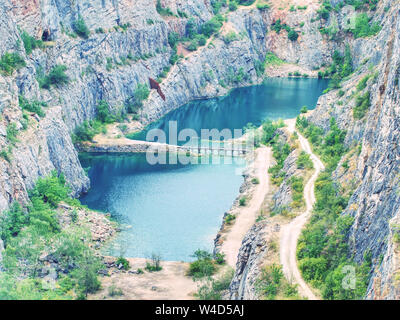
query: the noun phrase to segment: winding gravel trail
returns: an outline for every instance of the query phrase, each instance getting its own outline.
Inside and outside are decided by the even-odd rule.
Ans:
[[[300,145],[303,150],[309,154],[314,165],[315,171],[305,186],[304,191],[304,196],[306,204],[306,209],[304,213],[298,216],[288,224],[282,227],[280,242],[280,259],[286,278],[294,283],[298,284],[299,294],[311,300],[317,300],[319,299],[312,291],[303,279],[297,265],[296,252],[298,239],[302,229],[308,220],[315,202],[316,201],[314,192],[315,182],[319,174],[324,168],[324,166],[320,159],[314,154],[312,152],[309,142],[302,135],[298,133]],[[295,119],[291,119],[284,122],[288,125],[288,130],[292,132],[295,130]]]
[[[269,190],[269,178],[268,169],[273,161],[271,149],[264,146],[257,149],[256,152],[256,158],[254,163],[255,171],[256,169],[255,175],[259,180],[259,184],[256,185],[253,195],[246,206],[240,207],[240,211],[232,227],[226,235],[226,237],[221,246],[221,252],[227,254],[225,258],[228,265],[235,268],[240,248],[245,235],[255,222],[257,217],[260,213],[260,209]]]

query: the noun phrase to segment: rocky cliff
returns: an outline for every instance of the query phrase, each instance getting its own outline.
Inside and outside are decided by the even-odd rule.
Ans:
[[[348,235],[348,241],[350,249],[349,256],[360,265],[370,254],[372,262],[369,283],[365,299],[399,299],[399,235],[399,193],[398,189],[399,165],[398,135],[399,103],[399,77],[400,63],[399,58],[400,32],[399,15],[400,5],[398,1],[379,1],[376,10],[368,13],[371,22],[377,22],[382,28],[376,36],[354,38],[344,31],[345,17],[351,8],[345,7],[331,15],[325,26],[329,26],[335,19],[340,41],[334,48],[343,51],[345,44],[349,45],[353,61],[354,73],[343,81],[340,89],[334,90],[320,97],[316,110],[307,119],[327,132],[330,126],[330,119],[334,117],[339,127],[346,132],[345,144],[350,151],[342,158],[333,174],[333,178],[339,186],[351,191],[352,195],[343,214],[354,216],[354,222]],[[356,96],[359,92],[370,95],[370,105],[364,115],[356,117],[354,113],[357,103]],[[250,297],[244,293],[254,287],[254,281],[248,281],[246,289],[235,287],[235,281],[240,278],[240,272],[235,275],[231,290],[238,298]],[[247,257],[248,245],[244,240],[240,256]],[[260,266],[253,267],[252,259],[246,259],[247,268],[256,270]],[[282,193],[274,200],[284,202],[286,193]],[[351,168],[342,169],[345,161]],[[358,85],[367,78],[364,86]]]
[[[347,131],[346,142],[348,148],[361,142],[360,153],[355,161],[351,174],[355,183],[355,190],[344,213],[354,216],[355,220],[349,234],[350,254],[356,262],[361,263],[367,253],[372,255],[372,264],[371,277],[366,298],[371,299],[398,299],[398,254],[392,230],[396,224],[399,214],[398,170],[399,166],[398,134],[399,106],[399,84],[398,80],[400,64],[398,52],[400,48],[400,26],[399,13],[400,5],[398,1],[380,1],[373,18],[381,22],[382,28],[378,35],[372,38],[360,39],[351,42],[351,48],[356,70],[355,74],[343,84],[344,97],[340,100],[344,103],[338,103],[338,89],[320,98],[317,109],[309,120],[326,130],[329,126],[329,120],[331,116],[335,117],[340,128]],[[358,120],[354,118],[353,111],[355,104],[354,94],[355,88],[362,78],[372,74],[365,89],[370,93],[370,106],[364,117]],[[338,182],[343,184],[339,172],[340,163],[335,174]]]
[[[127,101],[134,98],[134,91],[138,84],[148,84],[149,77],[156,78],[166,67],[171,69],[161,87],[167,98],[164,102],[154,90],[139,112],[141,122],[145,124],[159,118],[169,111],[191,100],[225,94],[230,88],[259,82],[263,78],[257,76],[255,64],[263,60],[267,52],[273,51],[283,59],[298,63],[309,70],[329,61],[331,44],[323,39],[316,30],[317,22],[300,26],[300,15],[292,12],[290,19],[280,12],[279,18],[284,19],[296,29],[305,28],[298,43],[288,40],[286,34],[266,33],[277,18],[275,10],[260,10],[255,7],[240,7],[237,11],[229,13],[220,34],[212,38],[206,45],[188,54],[171,68],[169,61],[173,51],[168,43],[168,35],[173,32],[186,36],[188,19],[193,18],[198,28],[214,16],[210,1],[161,1],[162,6],[171,10],[174,15],[162,16],[156,11],[156,1],[149,0],[55,1],[24,1],[2,0],[0,5],[1,55],[10,52],[16,52],[25,59],[26,66],[10,75],[0,74],[0,109],[2,113],[0,124],[0,149],[9,154],[8,159],[0,158],[1,172],[0,210],[4,209],[15,199],[26,200],[26,190],[31,188],[38,176],[47,175],[53,168],[64,173],[75,196],[87,189],[89,185],[73,148],[70,136],[76,126],[96,116],[96,106],[101,99],[108,102],[112,112],[123,112]],[[30,100],[44,101],[47,105],[45,119],[29,115],[29,129],[23,133],[24,118],[18,105],[19,94]],[[37,79],[51,70],[56,65],[66,65],[66,73],[70,80],[67,85],[53,86],[49,89],[40,89]],[[44,40],[44,47],[27,54],[20,36],[24,31],[35,38]],[[74,23],[82,18],[91,32],[87,39],[79,38],[74,31]],[[13,122],[16,126],[19,141],[12,149],[8,149],[7,129]],[[231,31],[236,33],[235,41],[230,42],[224,41],[224,36]],[[310,8],[306,17],[316,14]]]

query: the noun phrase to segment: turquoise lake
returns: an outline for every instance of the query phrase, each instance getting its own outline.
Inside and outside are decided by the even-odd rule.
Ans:
[[[90,208],[111,213],[116,220],[127,226],[107,248],[109,254],[118,256],[122,254],[127,257],[150,257],[152,253],[160,254],[163,260],[190,261],[194,251],[199,248],[212,251],[214,239],[220,227],[223,215],[231,206],[238,193],[243,180],[240,173],[246,164],[237,158],[232,164],[184,165],[180,164],[149,165],[144,154],[123,155],[97,154],[81,154],[80,159],[83,167],[87,168],[91,183],[91,190],[81,198],[81,202]],[[158,128],[168,130],[168,121],[177,121],[178,129],[190,128],[198,132],[202,129],[241,129],[248,123],[259,125],[265,118],[276,119],[294,118],[299,114],[301,107],[305,105],[310,109],[314,108],[319,97],[327,85],[327,81],[314,79],[267,79],[264,84],[232,90],[228,96],[207,100],[195,101],[169,113],[159,121],[151,125],[147,129]],[[138,137],[144,139],[145,132]]]

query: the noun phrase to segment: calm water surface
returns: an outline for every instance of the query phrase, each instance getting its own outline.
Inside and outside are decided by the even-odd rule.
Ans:
[[[109,254],[118,255],[122,254],[128,257],[148,257],[153,253],[159,253],[164,260],[189,261],[194,251],[198,248],[212,250],[215,236],[219,229],[224,212],[228,210],[236,197],[243,179],[240,173],[244,166],[243,161],[231,164],[187,165],[148,165],[145,155],[98,155],[82,154],[80,158],[83,166],[88,168],[92,187],[88,194],[81,198],[82,203],[94,209],[110,212],[114,218],[130,227],[121,232],[107,249]],[[193,102],[173,111],[147,129],[160,128],[168,131],[168,121],[178,121],[178,130],[189,127],[200,133],[200,129],[240,129],[249,122],[258,125],[265,119],[292,118],[297,116],[302,106],[306,105],[310,109],[314,108],[318,98],[327,85],[326,81],[311,79],[269,79],[262,85],[236,89],[225,97]],[[143,132],[138,138],[146,137]]]
[[[242,88],[238,88],[231,91],[229,95],[212,99],[193,101],[169,113],[158,121],[150,125],[143,131],[132,136],[133,139],[145,140],[147,131],[155,128],[165,130],[168,138],[169,121],[177,121],[178,131],[188,128],[195,130],[200,137],[200,129],[241,129],[249,123],[259,126],[264,119],[268,118],[273,120],[295,118],[299,114],[302,107],[307,106],[310,110],[315,108],[318,98],[327,86],[329,80],[307,79],[302,79],[270,78],[260,85]]]

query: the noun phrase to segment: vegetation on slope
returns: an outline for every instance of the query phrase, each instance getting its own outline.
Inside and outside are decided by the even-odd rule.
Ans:
[[[52,85],[53,86],[59,87],[60,86],[65,85],[69,83],[69,78],[65,73],[66,69],[68,68],[64,65],[55,65],[46,76],[46,74],[44,74],[43,70],[39,69],[37,71],[38,76],[37,79],[38,82],[40,87],[46,89],[50,89]]]
[[[345,78],[349,76],[353,73],[352,59],[350,49],[347,44],[344,55],[342,56],[339,51],[335,50],[332,57],[332,63],[324,72],[320,71],[317,75],[321,78],[330,78],[331,80],[328,87],[325,92],[327,92],[330,90],[340,88],[341,81]]]
[[[364,263],[360,266],[352,261],[348,248],[347,235],[354,219],[350,216],[341,214],[347,205],[349,198],[343,196],[343,191],[340,187],[331,177],[332,172],[336,167],[342,155],[347,151],[344,145],[345,132],[338,128],[334,119],[331,119],[330,130],[325,136],[321,129],[310,123],[303,117],[299,116],[296,123],[297,128],[307,137],[312,144],[315,152],[319,155],[326,164],[326,170],[320,174],[316,182],[315,189],[316,201],[311,218],[301,235],[298,243],[297,256],[300,269],[305,280],[321,290],[324,299],[361,299],[365,293],[368,283],[371,260],[369,255],[365,256]],[[348,286],[344,285],[347,280]]]
[[[285,299],[299,299],[298,291],[296,285],[290,284],[284,276],[281,266],[277,264],[273,264],[265,267],[261,270],[261,277],[257,280],[256,285],[257,290],[268,300]]]
[[[85,227],[74,223],[67,227],[62,228],[58,219],[56,208],[60,202],[66,202],[73,206],[80,206],[79,201],[69,198],[69,189],[63,176],[53,172],[51,176],[39,179],[34,187],[29,193],[30,202],[25,209],[15,202],[10,209],[2,214],[0,221],[0,236],[6,246],[3,255],[2,267],[4,272],[0,273],[0,299],[69,299],[74,298],[83,299],[90,293],[99,289],[100,283],[96,276],[102,265],[89,245],[90,233]],[[60,270],[58,278],[44,278],[47,258],[54,262]]]
[[[11,52],[6,52],[1,56],[0,61],[0,72],[8,76],[12,75],[12,73],[16,70],[18,70],[26,66],[26,64],[23,58],[19,54],[14,52],[10,53]]]

